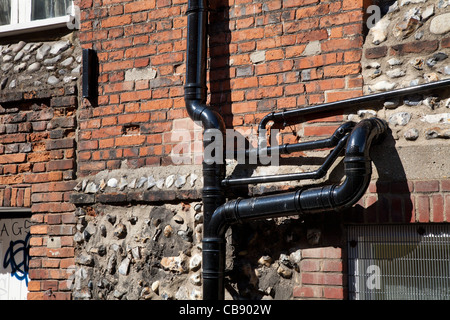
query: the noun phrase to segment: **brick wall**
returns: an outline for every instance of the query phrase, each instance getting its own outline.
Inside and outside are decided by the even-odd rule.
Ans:
[[[0,157],[1,166],[0,173],[0,203],[1,207],[22,208],[30,208],[32,225],[31,227],[29,275],[30,279],[28,299],[68,299],[71,295],[66,285],[67,268],[74,263],[73,235],[74,231],[74,206],[68,202],[70,192],[74,186],[75,164],[75,138],[77,98],[75,86],[52,90],[48,90],[30,94],[1,94]]]
[[[239,131],[254,125],[269,111],[292,108],[361,95],[362,86],[359,61],[361,56],[363,10],[357,1],[343,4],[339,1],[328,2],[310,1],[277,1],[260,2],[248,1],[212,1],[210,37],[210,102],[224,115],[227,125]],[[170,133],[175,119],[187,118],[183,97],[184,66],[186,46],[186,1],[125,1],[80,1],[82,23],[80,40],[83,47],[97,50],[100,62],[98,107],[85,103],[80,111],[79,126],[78,172],[82,175],[94,174],[105,169],[117,169],[124,160],[132,167],[171,164],[170,152],[177,141],[171,141]],[[336,123],[321,125],[308,123],[295,129],[309,136],[326,135],[336,127]],[[283,142],[292,141],[292,135],[281,138]],[[330,121],[343,120],[339,116]],[[286,128],[290,134],[293,128]]]
[[[365,49],[364,12],[370,1],[276,0],[270,1],[230,0],[226,1],[211,1],[208,72],[209,90],[208,103],[222,114],[228,127],[243,133],[254,131],[261,118],[271,111],[295,108],[359,96],[363,94],[362,59],[374,61],[392,56],[406,56],[412,53],[432,53],[438,48],[448,48],[448,40],[423,40],[413,43],[373,46]],[[172,135],[174,131],[193,128],[184,108],[183,89],[185,68],[187,0],[118,1],[114,0],[80,0],[81,16],[80,42],[82,47],[96,49],[99,59],[99,95],[97,104],[84,100],[78,109],[77,140],[77,173],[80,178],[99,177],[104,170],[133,169],[150,166],[158,168],[172,165],[171,152],[177,142]],[[390,176],[390,171],[376,173],[367,193],[353,209],[343,215],[343,222],[376,223],[449,222],[449,190],[447,177],[410,178],[409,174],[414,170],[408,168],[401,177]],[[293,287],[293,298],[346,299],[345,251],[341,240],[335,239],[303,248],[298,281]],[[302,119],[303,123],[282,128],[279,143],[289,143],[316,139],[330,135],[342,122],[350,118],[343,112]],[[117,200],[117,193],[101,194],[89,197],[79,196],[79,205],[103,202],[113,205]],[[167,198],[158,193],[149,193],[137,200],[153,203]],[[391,157],[383,158],[382,152],[376,164],[384,163],[383,170],[390,166]],[[138,201],[124,193],[120,198],[122,203]],[[170,200],[177,201],[181,196],[171,189]],[[192,134],[188,140],[193,145],[199,141],[199,136]],[[323,153],[306,153],[301,155],[323,156]],[[197,157],[192,163],[201,163]],[[379,116],[386,117],[383,109]],[[185,198],[198,199],[198,195]]]
[[[171,130],[173,120],[188,117],[184,107],[182,80],[184,71],[184,58],[186,47],[185,35],[186,29],[185,2],[148,1],[80,1],[82,24],[80,38],[83,47],[97,50],[100,63],[99,90],[98,105],[94,108],[89,103],[85,103],[80,111],[79,125],[78,171],[81,176],[92,174],[105,169],[117,169],[126,158],[129,166],[134,168],[151,165],[170,164],[171,138],[162,134]]]

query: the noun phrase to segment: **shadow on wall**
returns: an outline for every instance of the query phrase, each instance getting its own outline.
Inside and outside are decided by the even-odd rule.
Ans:
[[[227,128],[232,127],[233,120],[233,116],[231,108],[231,79],[235,75],[231,75],[230,60],[230,54],[231,32],[229,25],[230,21],[229,16],[230,8],[227,4],[227,1],[213,1],[214,7],[210,7],[210,22],[208,26],[208,38],[209,42],[208,47],[210,52],[209,71],[209,79],[210,105],[221,114],[224,119]]]
[[[390,129],[388,133],[380,144],[373,144],[371,151],[371,156],[373,164],[377,172],[371,175],[378,174],[376,182],[370,185],[366,194],[343,218],[346,223],[406,223],[412,220],[413,206],[410,189],[404,168],[396,147],[396,142],[393,137]]]
[[[271,299],[282,300],[291,299],[294,287],[301,282],[301,262],[295,260],[297,254],[300,258],[302,249],[326,247],[336,247],[345,248],[345,225],[357,223],[397,223],[410,221],[413,206],[405,172],[400,158],[397,152],[392,134],[389,132],[379,144],[374,143],[371,152],[372,161],[379,179],[369,187],[369,196],[364,197],[361,201],[350,209],[339,212],[325,212],[317,214],[264,220],[251,222],[232,226],[232,231],[228,253],[227,262],[226,290],[234,299]],[[342,160],[330,174],[333,180],[339,181],[344,178],[343,164]],[[332,183],[327,180],[326,184]]]

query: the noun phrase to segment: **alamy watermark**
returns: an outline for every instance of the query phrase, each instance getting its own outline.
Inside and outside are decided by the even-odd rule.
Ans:
[[[171,142],[178,142],[173,146],[170,157],[173,163],[178,165],[187,164],[192,164],[196,156],[202,156],[205,163],[210,164],[224,164],[224,159],[236,159],[238,163],[253,164],[259,164],[277,166],[279,165],[279,155],[278,144],[279,130],[273,128],[270,132],[270,136],[266,138],[267,130],[261,130],[258,137],[252,129],[245,129],[242,131],[237,131],[233,129],[226,129],[225,134],[217,129],[208,129],[203,132],[203,138],[204,144],[198,142],[195,138],[200,135],[201,129],[201,124],[197,123],[193,130],[181,128],[174,129],[171,133]],[[267,149],[267,141],[271,143]]]
[[[375,5],[371,5],[367,8],[366,13],[371,14],[368,18],[366,22],[367,27],[370,29],[372,29],[381,19],[381,9],[379,6]]]

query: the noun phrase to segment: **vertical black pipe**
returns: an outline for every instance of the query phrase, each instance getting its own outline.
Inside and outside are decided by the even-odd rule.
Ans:
[[[187,29],[188,27],[187,42],[186,69],[185,98],[188,100],[196,100],[203,104],[206,102],[206,94],[207,90],[206,83],[206,60],[207,50],[206,46],[207,40],[207,32],[206,28],[208,16],[206,0],[192,0],[188,2],[187,17]]]
[[[225,155],[223,146],[225,127],[222,117],[206,105],[207,96],[206,75],[207,53],[207,29],[208,13],[206,0],[189,0],[187,12],[187,44],[186,67],[185,100],[187,112],[193,121],[200,121],[203,127],[203,145],[205,149],[211,147],[220,155],[212,162],[203,160],[203,188],[202,193],[204,221],[204,229],[207,229],[211,218],[216,209],[223,204],[225,200],[221,183],[225,176]],[[204,286],[203,299],[208,300],[214,300],[223,299],[223,284],[224,256],[219,253],[224,252],[224,241],[209,241],[207,239],[203,241],[203,261],[212,261],[221,267],[222,272],[218,273],[214,268],[207,267],[211,264],[203,265],[203,282],[211,285]],[[223,140],[219,143],[215,142],[215,138]],[[213,278],[213,283],[209,280]]]

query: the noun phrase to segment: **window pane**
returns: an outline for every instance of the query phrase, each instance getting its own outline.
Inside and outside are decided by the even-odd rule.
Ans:
[[[0,25],[5,25],[10,24],[11,20],[11,0],[0,0]]]
[[[32,0],[32,7],[31,20],[35,20],[51,18],[56,17],[63,16],[67,15],[67,9],[71,4],[71,0]]]

